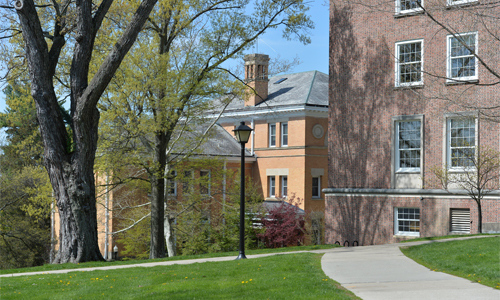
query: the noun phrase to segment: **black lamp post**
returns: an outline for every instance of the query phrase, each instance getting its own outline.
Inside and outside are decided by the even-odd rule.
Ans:
[[[240,227],[239,250],[239,254],[236,260],[242,259],[246,259],[244,248],[244,239],[245,231],[244,227],[245,209],[245,156],[245,145],[248,141],[252,130],[251,128],[245,125],[245,122],[241,122],[237,128],[233,130],[235,134],[236,139],[241,145],[241,166],[240,201]]]

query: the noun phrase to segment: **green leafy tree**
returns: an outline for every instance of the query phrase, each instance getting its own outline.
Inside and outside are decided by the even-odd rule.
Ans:
[[[28,88],[18,84],[7,85],[4,91],[5,93],[7,106],[5,112],[0,113],[0,128],[4,128],[5,132],[8,137],[8,143],[0,147],[3,153],[0,157],[0,165],[3,173],[21,169],[26,166],[31,165],[42,165],[42,158],[43,148],[36,115],[35,103],[29,95]]]
[[[27,166],[20,170],[4,174],[0,178],[0,269],[27,267],[41,265],[49,261],[49,257],[51,241],[50,224],[50,210],[52,202],[50,182],[45,171],[39,167]]]
[[[208,128],[200,133],[197,138],[190,137],[190,143],[182,143],[187,133],[192,132],[190,125],[206,122],[201,120],[207,111],[222,112],[225,106],[235,97],[243,97],[246,84],[234,77],[234,73],[222,67],[223,63],[234,58],[240,58],[244,50],[248,49],[257,38],[267,30],[283,26],[283,34],[288,38],[295,36],[304,43],[310,42],[306,31],[313,26],[306,13],[307,7],[302,0],[259,1],[252,5],[246,1],[199,1],[191,0],[183,3],[160,1],[158,10],[151,15],[139,41],[117,73],[100,108],[103,116],[101,130],[106,136],[101,141],[102,161],[98,163],[102,169],[111,169],[124,164],[143,167],[151,185],[151,258],[165,257],[165,227],[172,228],[165,213],[165,181],[170,168],[197,150],[216,120],[209,122]],[[219,107],[214,107],[213,98],[224,99]],[[180,155],[170,155],[175,148]],[[171,243],[167,243],[167,248],[172,248]]]
[[[1,39],[9,40],[10,44],[3,44],[4,53],[15,53],[19,55],[6,55],[6,60],[1,62],[8,66],[8,72],[21,73],[28,71],[31,93],[37,108],[37,117],[44,147],[44,164],[49,175],[59,210],[61,224],[60,237],[60,246],[54,263],[93,261],[103,259],[98,247],[97,232],[96,198],[94,176],[94,162],[98,136],[99,113],[97,103],[123,59],[137,38],[157,0],[134,1],[130,2],[109,0],[97,1],[88,0],[74,1],[17,0],[8,5],[2,6]],[[112,47],[97,47],[96,39],[102,32],[102,24],[112,5],[129,4],[135,8],[133,14],[128,11],[123,17],[127,22],[123,22]],[[70,101],[71,113],[71,137],[68,136],[63,114],[59,109],[58,96],[63,90]],[[99,67],[91,68],[92,58],[99,60]]]
[[[205,161],[187,162],[177,173],[176,181],[181,184],[182,190],[186,191],[177,200],[170,211],[171,216],[176,221],[173,227],[176,233],[177,249],[182,255],[200,254],[205,253],[235,251],[239,248],[239,206],[240,202],[239,177],[238,172],[231,170],[223,170],[223,161],[210,159]],[[253,226],[253,218],[263,212],[263,197],[258,191],[257,187],[250,182],[246,183],[246,207],[247,214],[245,236],[246,247],[250,249],[258,247],[257,234],[261,230]],[[200,193],[198,189],[206,185],[203,178],[190,175],[192,171],[210,168],[210,195]],[[185,169],[190,170],[186,174]]]
[[[13,268],[26,267],[43,264],[49,260],[49,251],[51,243],[50,220],[50,215],[52,200],[50,183],[41,163],[43,149],[37,121],[34,103],[26,88],[19,84],[13,83],[6,88],[6,112],[0,114],[0,127],[6,129],[6,143],[0,147],[1,151],[0,158],[0,268]]]
[[[121,259],[132,257],[139,259],[145,259],[149,258],[150,234],[150,226],[148,208],[143,209],[135,209],[124,212],[123,211],[121,220],[126,219],[131,220],[135,220],[140,218],[146,216],[143,220],[127,230],[116,233],[116,242],[122,245],[123,247],[119,253]]]
[[[219,159],[201,159],[200,157],[178,164],[168,183],[167,201],[170,203],[167,217],[172,220],[172,236],[174,251],[169,249],[169,253],[185,255],[237,250],[239,237],[239,192],[238,173],[232,170],[225,170],[223,161]],[[127,217],[121,218],[122,229],[117,232],[118,242],[124,246],[122,254],[135,257],[145,258],[149,256],[149,244],[146,249],[145,244],[149,238],[149,215],[147,206],[141,206],[121,205],[128,210],[119,214]],[[246,186],[246,196],[248,217],[246,227],[246,239],[247,249],[259,247],[257,235],[261,230],[252,226],[253,217],[261,214],[263,197],[258,191],[257,187],[248,182]],[[201,176],[200,170],[210,170],[209,176]],[[115,207],[114,213],[118,213]],[[176,190],[177,194],[172,193]]]

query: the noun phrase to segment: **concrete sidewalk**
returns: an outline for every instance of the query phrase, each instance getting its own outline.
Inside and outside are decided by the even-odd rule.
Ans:
[[[407,300],[436,299],[444,300],[449,299],[457,300],[461,299],[500,300],[500,291],[462,278],[439,272],[434,272],[403,255],[399,248],[401,246],[410,246],[425,243],[424,241],[411,243],[343,248],[328,252],[322,257],[322,267],[327,276],[338,282],[344,287],[351,291],[364,300],[382,300],[403,299]]]

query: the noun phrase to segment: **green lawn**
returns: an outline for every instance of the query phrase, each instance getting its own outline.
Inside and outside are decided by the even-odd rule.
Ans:
[[[417,262],[435,271],[443,272],[468,279],[500,290],[500,237],[492,237],[490,238],[478,238],[465,240],[442,242],[437,242],[423,245],[401,248],[403,253]]]
[[[47,264],[43,266],[24,268],[0,270],[0,274],[6,274],[30,272],[40,272],[53,270],[85,268],[94,267],[100,267],[118,265],[136,264],[154,262],[191,259],[217,257],[231,256],[238,257],[239,252],[236,251],[232,252],[225,252],[211,253],[199,255],[182,256],[178,256],[167,258],[148,260],[123,260],[110,262],[106,261],[98,262],[90,262],[75,264],[71,263],[61,264]],[[275,253],[284,252],[301,251],[325,249],[330,249],[339,246],[333,245],[315,245],[311,246],[301,246],[280,248],[249,250],[245,251],[246,255],[258,254]]]
[[[140,267],[114,270],[85,272],[81,271],[63,274],[29,276],[2,278],[0,282],[0,292],[2,300],[9,299],[140,299],[304,299],[359,299],[350,292],[340,287],[338,283],[328,278],[321,269],[321,254],[301,253],[225,262],[215,262],[145,268]]]

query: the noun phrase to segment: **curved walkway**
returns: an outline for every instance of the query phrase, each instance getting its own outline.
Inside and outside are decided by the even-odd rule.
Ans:
[[[345,288],[351,291],[364,300],[382,300],[403,299],[407,300],[438,299],[443,300],[448,299],[457,300],[462,299],[467,300],[471,299],[478,300],[500,300],[500,291],[468,280],[444,273],[432,271],[408,258],[400,251],[399,246],[411,246],[430,242],[411,242],[409,243],[343,248],[328,252],[322,257],[322,267],[327,276],[338,282]],[[438,241],[441,242],[450,241],[450,239]]]

